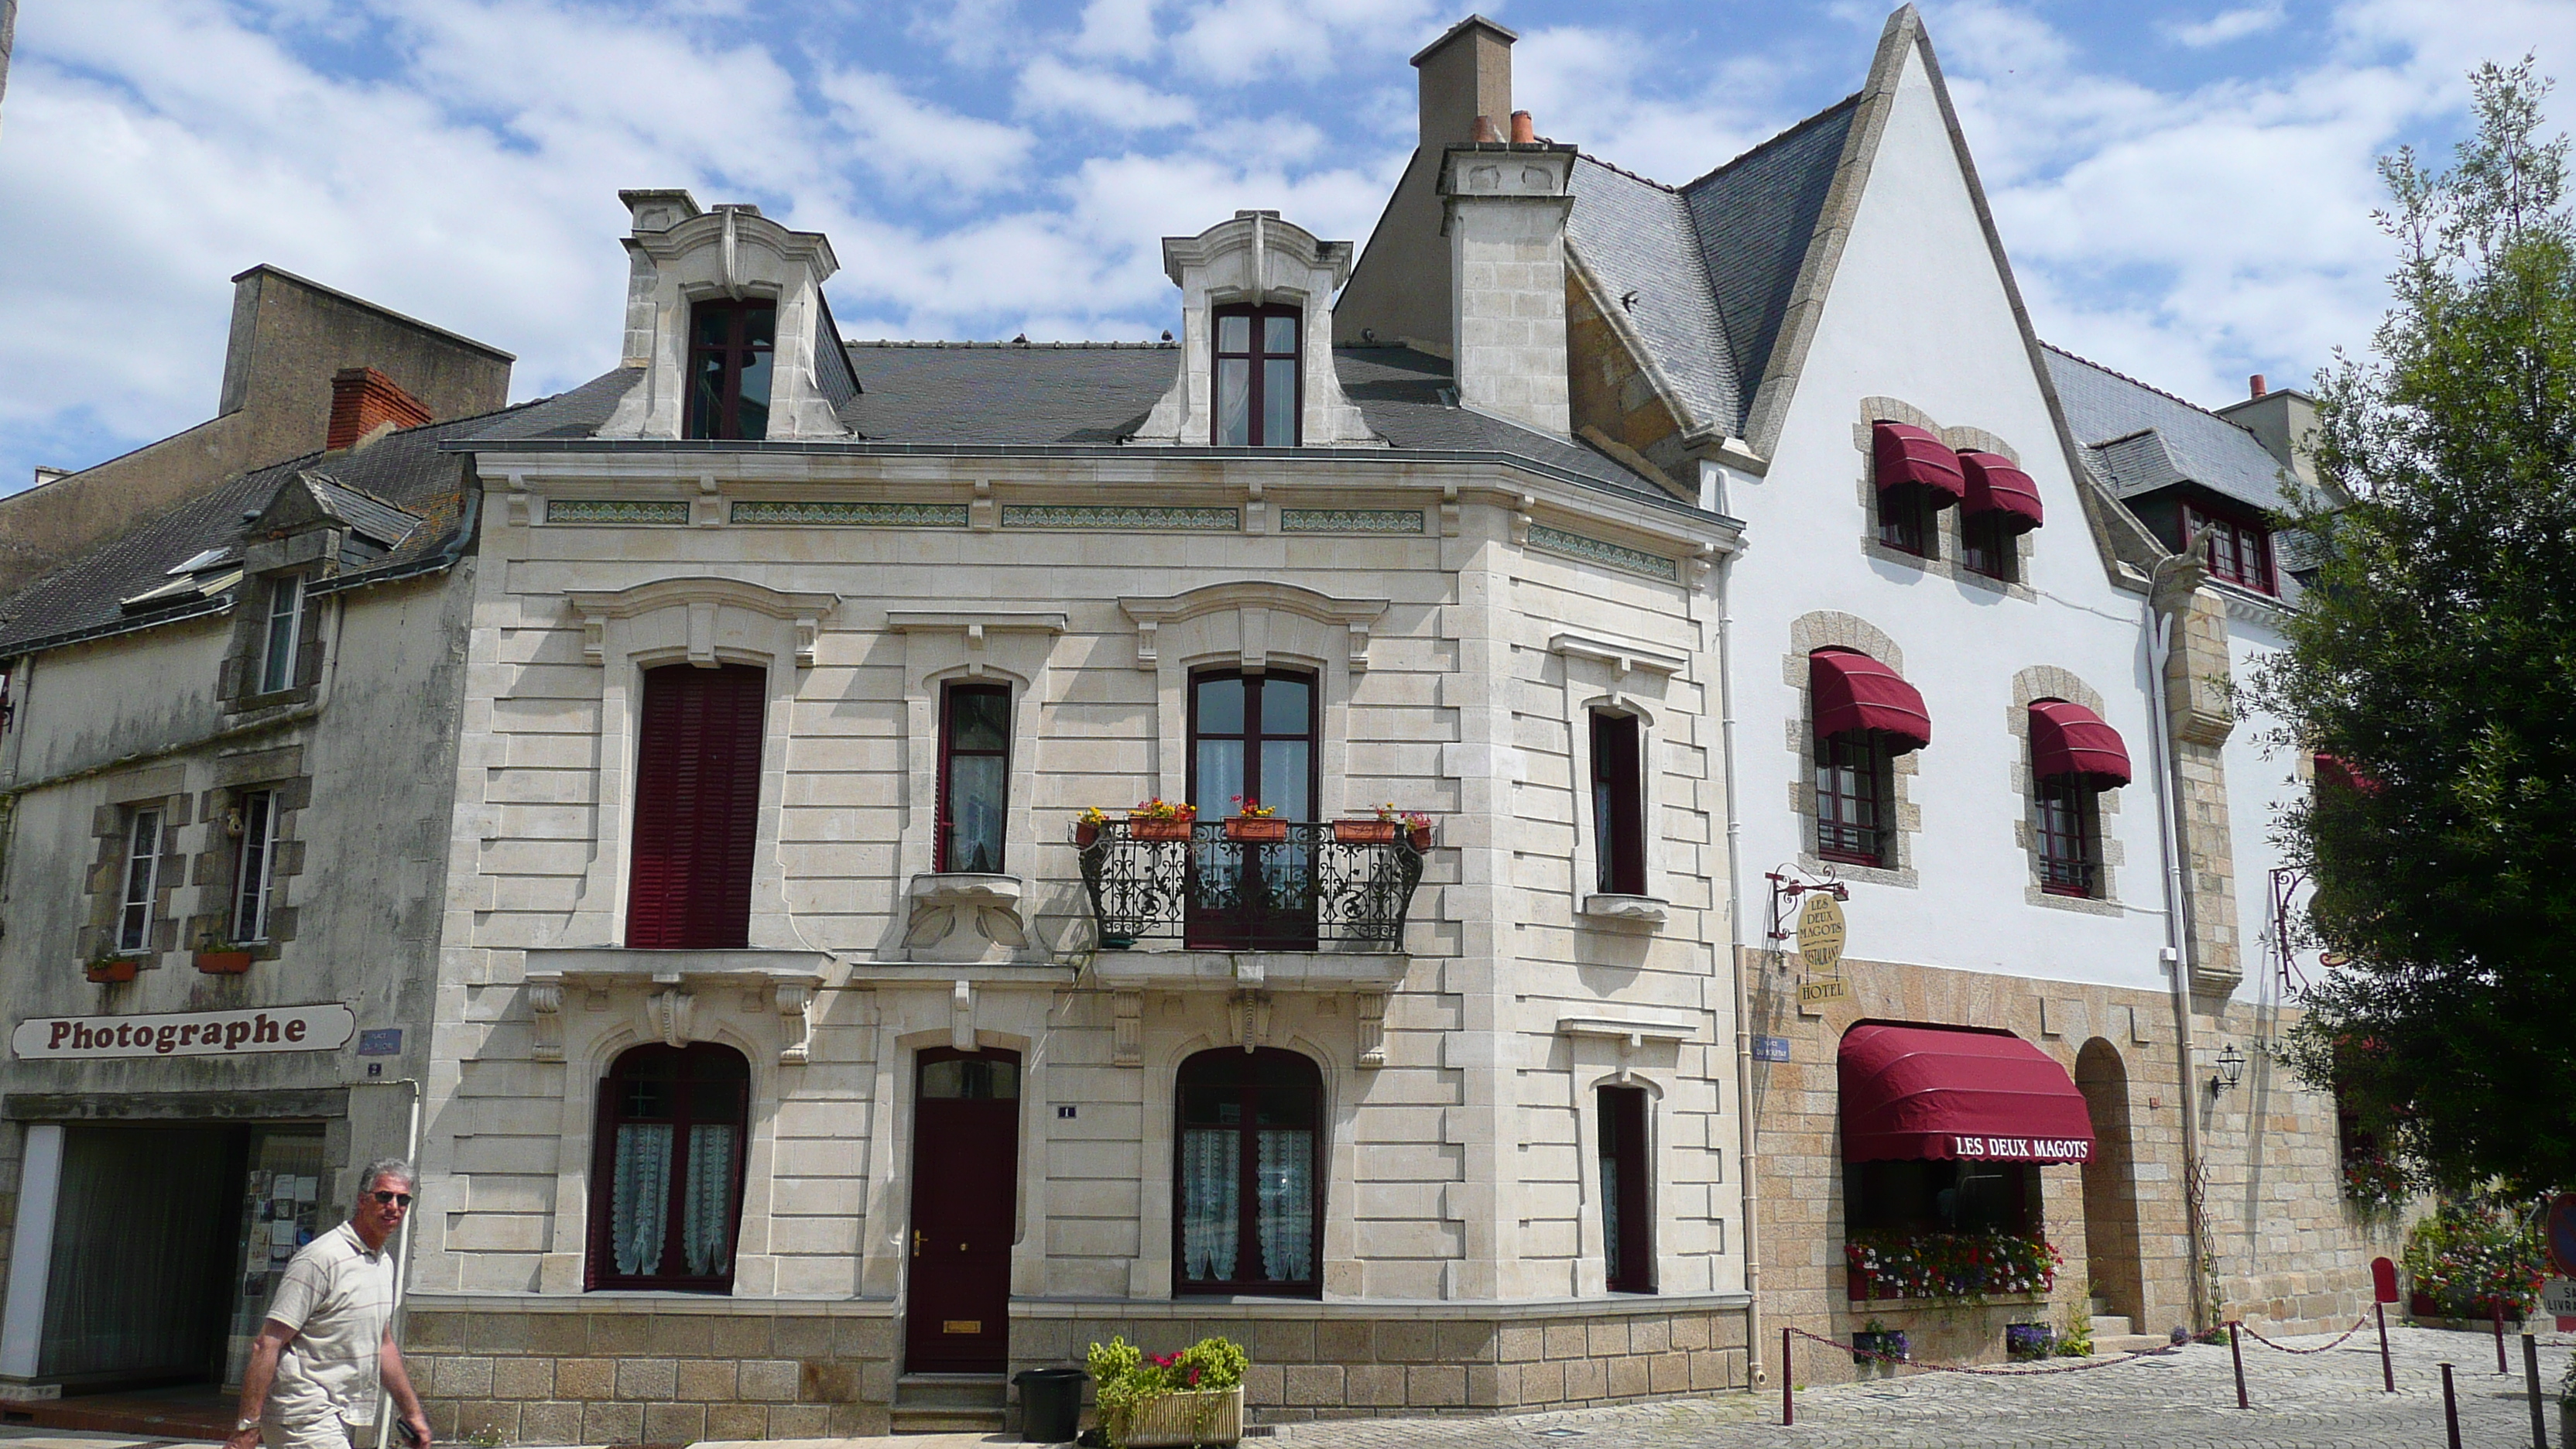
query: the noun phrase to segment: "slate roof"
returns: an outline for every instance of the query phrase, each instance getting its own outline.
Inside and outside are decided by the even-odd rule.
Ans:
[[[1861,100],[1857,94],[1805,120],[1681,188],[1715,295],[1747,405],[1763,377]]]
[[[2281,464],[2247,429],[2185,401],[2057,347],[2043,343],[2045,360],[2073,435],[2102,479],[2124,500],[2189,481],[2259,509],[2274,509],[2281,505]]]
[[[1736,430],[1744,409],[1743,391],[1686,201],[1677,191],[1586,156],[1578,159],[1571,185],[1574,197],[1567,230],[1575,251],[1605,289],[1604,305],[1620,307],[1691,414],[1682,423]]]
[[[233,589],[178,592],[165,607],[127,611],[122,602],[172,583],[169,570],[208,550],[238,551],[249,523],[283,485],[301,473],[318,480],[314,496],[356,530],[393,545],[379,558],[335,577],[331,589],[350,588],[434,559],[447,547],[460,519],[464,462],[438,445],[531,409],[526,405],[500,413],[454,419],[388,434],[363,450],[340,455],[309,454],[229,479],[37,578],[0,603],[0,656],[69,643],[85,637],[220,611],[229,604]]]

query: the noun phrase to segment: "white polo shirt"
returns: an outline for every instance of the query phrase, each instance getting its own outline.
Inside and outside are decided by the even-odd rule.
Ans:
[[[282,1355],[267,1405],[270,1420],[292,1426],[334,1416],[349,1424],[372,1425],[379,1400],[379,1352],[396,1301],[392,1257],[388,1250],[369,1251],[349,1223],[344,1223],[305,1246],[289,1263],[265,1316],[297,1331]]]

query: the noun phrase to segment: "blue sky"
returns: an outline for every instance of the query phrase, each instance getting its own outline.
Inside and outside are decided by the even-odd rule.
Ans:
[[[1158,237],[1198,231],[1239,206],[1273,206],[1319,234],[1364,242],[1414,138],[1412,52],[1466,11],[1434,0],[936,0],[905,6],[814,0],[26,0],[0,131],[0,492],[25,486],[35,464],[81,467],[207,418],[216,403],[232,273],[267,261],[518,353],[514,398],[559,391],[615,363],[624,269],[618,187],[679,185],[830,233],[844,270],[827,290],[851,337],[1143,338],[1174,324],[1177,297],[1159,272]],[[2379,0],[2105,4],[1948,0],[1923,7],[2036,323],[2045,338],[2208,404],[2241,397],[2246,373],[2303,383],[2337,345],[2364,349],[2386,299],[2373,158],[2404,142],[2444,155],[2466,125],[2466,68],[2538,50],[2545,73],[2565,74],[2576,37],[2571,0]],[[1516,98],[1546,135],[1665,181],[1682,182],[1858,87],[1888,8],[1880,3],[1523,3],[1483,6],[1516,31]],[[2576,130],[2576,103],[2552,99],[2553,127]]]

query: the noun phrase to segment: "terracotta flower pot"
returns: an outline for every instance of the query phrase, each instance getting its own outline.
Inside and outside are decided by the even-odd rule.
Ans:
[[[197,969],[207,974],[242,974],[248,972],[253,960],[253,953],[246,949],[212,951],[198,951],[192,956]]]
[[[1078,822],[1074,829],[1074,842],[1079,847],[1088,847],[1098,839],[1099,827],[1089,823]]]
[[[1270,843],[1285,842],[1288,834],[1288,821],[1270,817],[1236,816],[1227,818],[1224,822],[1226,838],[1231,841],[1249,843]]]
[[[1398,837],[1399,822],[1364,818],[1334,820],[1333,825],[1334,837],[1337,843],[1354,844],[1391,843]]]
[[[1411,827],[1410,833],[1412,845],[1417,852],[1424,852],[1431,848],[1433,832],[1429,825]]]
[[[1194,822],[1194,817],[1165,818],[1131,815],[1128,820],[1128,832],[1131,839],[1141,841],[1185,841],[1190,838]]]
[[[91,963],[86,970],[87,980],[102,984],[131,982],[136,979],[139,962],[134,958],[116,958]]]

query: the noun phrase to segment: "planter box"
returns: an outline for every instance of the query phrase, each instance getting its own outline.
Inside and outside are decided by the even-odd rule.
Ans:
[[[1131,815],[1128,820],[1129,839],[1140,841],[1186,841],[1190,839],[1195,817],[1173,818],[1157,818]]]
[[[1256,843],[1278,843],[1287,840],[1289,821],[1268,817],[1237,816],[1227,818],[1224,822],[1225,836],[1230,841]]]
[[[1350,844],[1373,844],[1392,843],[1398,838],[1399,822],[1373,819],[1349,819],[1332,821],[1335,842]]]
[[[247,949],[218,951],[198,951],[193,954],[193,961],[199,971],[210,974],[242,974],[248,972],[253,960],[253,953]]]
[[[1901,1361],[1910,1359],[1910,1343],[1908,1335],[1902,1331],[1888,1331],[1880,1332],[1856,1331],[1853,1335],[1853,1361],[1856,1366],[1866,1366],[1884,1361],[1874,1355],[1887,1355]]]
[[[1089,847],[1099,838],[1099,826],[1078,822],[1074,827],[1073,838],[1077,847]]]
[[[132,982],[136,979],[139,961],[135,958],[116,958],[92,963],[86,969],[86,977],[90,982],[103,984]]]
[[[1413,827],[1410,833],[1412,845],[1417,852],[1423,852],[1429,850],[1432,844],[1432,829],[1428,826]]]
[[[1143,1406],[1115,1437],[1132,1449],[1168,1449],[1172,1446],[1237,1444],[1243,1433],[1244,1391],[1240,1385],[1228,1390],[1170,1393]]]

